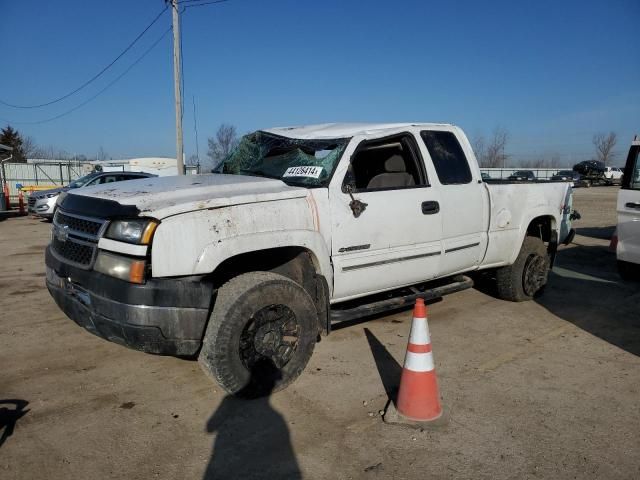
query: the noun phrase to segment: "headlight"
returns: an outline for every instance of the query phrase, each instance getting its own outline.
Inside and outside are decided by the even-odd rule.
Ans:
[[[140,284],[144,283],[145,277],[145,273],[146,261],[141,259],[135,259],[119,255],[108,253],[104,251],[99,251],[95,264],[94,270],[104,274],[130,282]]]
[[[58,196],[60,192],[55,192],[57,193],[51,193],[46,195],[46,198],[52,198]]]
[[[150,243],[152,237],[158,223],[152,220],[146,219],[136,219],[134,220],[120,220],[112,222],[107,230],[105,236],[110,239],[129,243],[146,245]]]

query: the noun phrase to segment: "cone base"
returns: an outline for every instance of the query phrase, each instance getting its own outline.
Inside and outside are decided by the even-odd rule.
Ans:
[[[449,418],[447,414],[443,409],[438,416],[428,421],[422,420],[416,420],[406,417],[399,413],[393,401],[389,401],[389,403],[382,418],[385,424],[404,426],[415,429],[435,428],[442,427],[448,424]]]

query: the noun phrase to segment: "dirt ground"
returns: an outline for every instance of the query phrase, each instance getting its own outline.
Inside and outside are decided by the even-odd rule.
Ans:
[[[293,386],[264,400],[244,401],[229,398],[206,378],[196,362],[139,353],[94,337],[63,316],[44,288],[43,250],[48,240],[50,225],[28,217],[0,221],[0,479],[293,478],[317,479],[438,478],[502,479],[513,478],[640,478],[640,284],[622,283],[615,270],[615,256],[606,250],[615,220],[615,186],[576,190],[575,206],[583,215],[574,244],[561,250],[545,294],[537,301],[518,304],[501,301],[475,289],[449,296],[429,309],[433,345],[443,404],[450,420],[443,426],[422,431],[383,424],[379,414],[397,387],[410,324],[411,311],[342,326],[320,342],[305,373]]]

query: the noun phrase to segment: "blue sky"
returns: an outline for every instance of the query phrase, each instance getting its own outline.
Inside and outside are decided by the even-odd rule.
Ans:
[[[433,121],[454,123],[464,128],[469,136],[489,135],[497,125],[510,132],[508,151],[517,160],[541,154],[558,154],[568,163],[591,156],[593,133],[617,131],[620,164],[632,135],[640,132],[640,61],[638,27],[640,7],[638,0],[535,2],[491,1],[367,1],[231,0],[225,3],[188,9],[183,16],[184,120],[186,154],[196,153],[192,100],[196,100],[200,156],[206,154],[206,141],[223,121],[236,125],[240,132],[275,126],[336,121]],[[61,1],[28,0],[20,1],[0,0],[0,41],[3,46],[0,99],[14,103],[42,103],[68,92],[90,78],[112,59],[163,9],[164,0]],[[93,85],[63,102],[41,109],[19,110],[0,105],[0,125],[8,121],[38,143],[92,156],[101,145],[113,158],[152,155],[175,156],[173,81],[170,33],[124,77],[89,104],[58,120],[34,125],[26,123],[49,118],[71,109],[96,93],[134,62],[170,25],[169,10],[129,53]]]

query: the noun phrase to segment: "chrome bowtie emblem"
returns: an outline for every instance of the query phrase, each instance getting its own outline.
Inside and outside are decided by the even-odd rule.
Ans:
[[[55,236],[58,241],[63,243],[67,241],[69,236],[69,226],[67,225],[62,225],[64,226],[60,226],[55,229]]]

